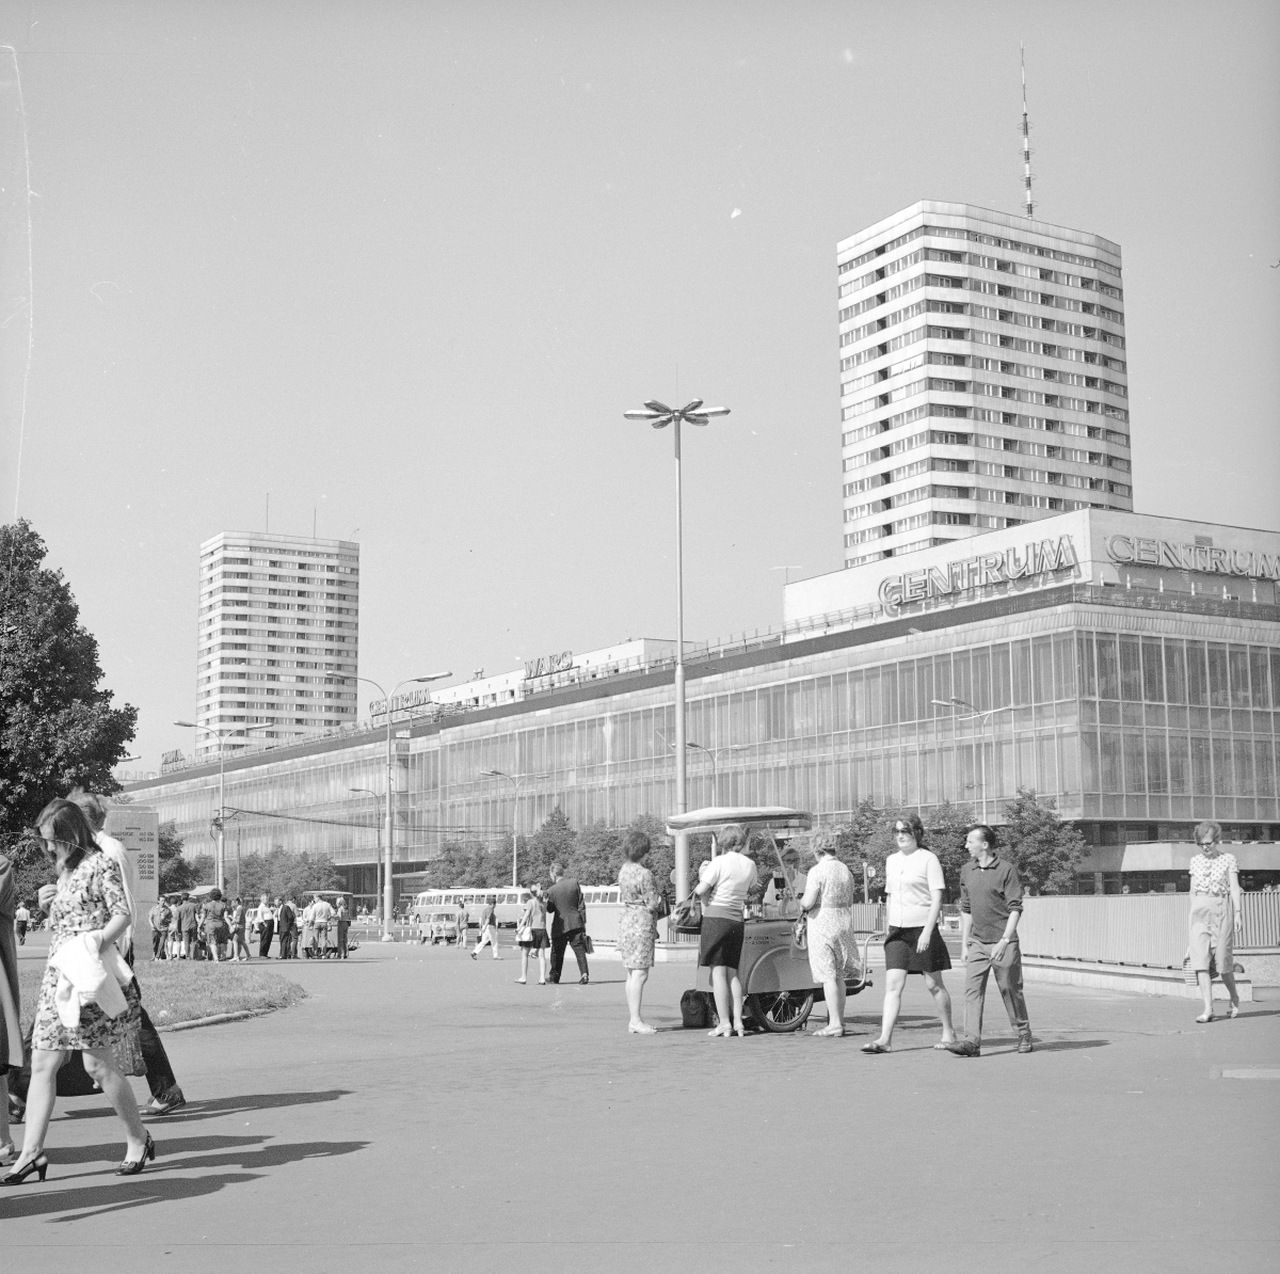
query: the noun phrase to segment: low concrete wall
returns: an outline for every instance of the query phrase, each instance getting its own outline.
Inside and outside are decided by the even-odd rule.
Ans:
[[[1028,982],[1041,982],[1198,1000],[1198,988],[1187,985],[1181,970],[1149,968],[1023,956],[1024,979]],[[1241,1001],[1253,1001],[1253,983],[1244,975],[1237,975],[1236,986]],[[1229,999],[1225,986],[1218,980],[1212,986],[1213,999],[1225,1001]]]

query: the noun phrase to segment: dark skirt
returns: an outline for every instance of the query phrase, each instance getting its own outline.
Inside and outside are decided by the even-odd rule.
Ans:
[[[745,929],[743,920],[731,920],[703,915],[700,935],[699,966],[726,966],[736,969],[740,961]]]
[[[532,928],[530,932],[530,937],[522,940],[518,943],[519,947],[535,951],[551,947],[546,928]]]
[[[884,945],[885,969],[903,969],[910,973],[936,973],[951,969],[952,965],[948,949],[937,928],[934,928],[928,948],[924,953],[917,953],[916,948],[923,926],[902,928],[890,927]]]

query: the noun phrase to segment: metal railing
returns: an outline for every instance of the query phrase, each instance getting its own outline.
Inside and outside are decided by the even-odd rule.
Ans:
[[[1031,956],[1164,968],[1180,968],[1188,947],[1188,893],[1151,895],[1043,896],[1026,899],[1018,931],[1023,952]],[[1250,893],[1243,894],[1243,927],[1235,942],[1239,948],[1280,947],[1280,894]]]

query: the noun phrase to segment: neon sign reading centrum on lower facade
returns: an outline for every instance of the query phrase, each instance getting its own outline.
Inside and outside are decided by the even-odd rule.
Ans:
[[[897,614],[902,607],[991,585],[1010,582],[1076,568],[1078,559],[1070,534],[1030,543],[1024,548],[981,554],[945,565],[887,577],[880,583],[878,595],[886,614]]]

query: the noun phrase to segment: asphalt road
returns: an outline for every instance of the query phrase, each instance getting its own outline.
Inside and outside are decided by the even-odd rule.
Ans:
[[[828,1041],[805,1034],[721,1040],[679,1029],[678,998],[694,976],[691,966],[658,966],[645,999],[658,1036],[628,1036],[620,965],[597,961],[591,986],[515,986],[516,958],[472,960],[451,949],[366,944],[351,961],[279,964],[313,993],[301,1007],[249,1021],[165,1036],[190,1106],[154,1125],[160,1158],[138,1179],[113,1176],[124,1142],[101,1097],[61,1102],[48,1138],[49,1181],[0,1192],[0,1251],[6,1271],[67,1266],[98,1271],[221,1271],[264,1263],[275,1268],[414,1270],[882,1269],[1267,1272],[1279,1267],[1280,1004],[1248,1004],[1240,1020],[1197,1026],[1195,1002],[1031,984],[1027,993],[1038,1050],[1020,1057],[992,987],[983,1057],[968,1062],[931,1049],[939,1034],[920,980],[911,979],[892,1056],[861,1055],[865,1034]],[[849,1001],[855,1031],[876,1029],[880,989]]]

